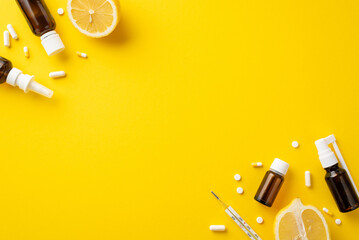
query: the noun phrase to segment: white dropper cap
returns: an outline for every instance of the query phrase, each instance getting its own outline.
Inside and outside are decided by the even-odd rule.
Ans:
[[[26,93],[30,91],[32,91],[44,96],[50,98],[53,96],[53,91],[45,87],[34,80],[34,76],[26,75],[28,74],[23,74],[22,71],[16,68],[12,68],[7,77],[6,82],[10,85],[11,85],[15,87],[17,86],[21,89]]]
[[[51,31],[44,34],[39,38],[41,38],[41,42],[47,54],[50,56],[54,55],[62,51],[65,47],[60,37],[56,32],[57,31]]]
[[[332,166],[339,163],[334,153],[328,145],[330,141],[330,138],[328,142],[327,139],[323,138],[316,141],[315,140],[315,144],[317,148],[320,161],[324,169]]]
[[[287,172],[289,167],[289,164],[281,160],[282,159],[275,158],[273,162],[270,167],[270,169],[283,175],[283,176],[286,175]]]

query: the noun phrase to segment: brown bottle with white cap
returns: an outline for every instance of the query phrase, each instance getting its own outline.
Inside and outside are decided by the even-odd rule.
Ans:
[[[274,202],[281,187],[284,181],[284,177],[286,174],[289,167],[289,164],[277,158],[275,158],[271,166],[269,171],[267,171],[260,185],[254,198],[257,201],[265,205],[266,206],[271,207]]]
[[[5,82],[15,87],[17,86],[21,89],[26,93],[30,91],[32,91],[49,98],[51,98],[53,94],[53,91],[45,87],[34,80],[34,76],[29,76],[31,75],[24,74],[18,69],[13,67],[11,62],[8,60],[4,58],[0,57],[0,84],[5,83]]]
[[[323,167],[326,171],[325,180],[336,203],[340,212],[349,212],[359,208],[359,194],[355,184],[336,142],[336,139],[334,135],[314,141],[317,148],[320,161]],[[329,144],[332,144],[337,156],[336,156],[332,150],[329,146]],[[340,161],[342,168],[338,166]],[[337,155],[339,160],[338,162]]]
[[[62,51],[65,47],[59,35],[55,32],[56,25],[55,21],[48,8],[43,0],[16,0],[16,1],[21,9],[24,16],[33,33],[41,38],[41,42],[45,50],[49,56],[54,55]]]

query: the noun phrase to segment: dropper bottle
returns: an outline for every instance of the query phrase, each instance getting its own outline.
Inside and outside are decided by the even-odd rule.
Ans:
[[[30,91],[32,91],[39,94],[44,96],[50,98],[53,96],[53,91],[45,87],[34,80],[34,76],[26,75],[28,74],[23,74],[21,70],[18,69],[13,67],[11,62],[8,60],[4,58],[0,57],[0,84],[4,83],[5,82],[15,87],[17,86],[21,89],[26,93]]]
[[[49,56],[54,55],[62,51],[65,47],[59,35],[55,32],[56,25],[55,21],[48,8],[43,0],[16,0],[16,1],[21,9],[24,16],[33,33],[41,38],[41,42],[46,51]]]
[[[335,200],[338,207],[341,212],[347,212],[352,211],[358,208],[359,204],[358,191],[355,185],[342,156],[336,142],[334,135],[330,135],[329,137],[317,140],[315,143],[318,151],[320,161],[323,167],[326,171],[325,179],[328,186]],[[339,163],[337,157],[328,145],[332,143],[334,148],[343,168],[339,168]]]

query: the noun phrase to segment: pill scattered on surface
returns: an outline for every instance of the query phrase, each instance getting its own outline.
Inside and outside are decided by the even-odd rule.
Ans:
[[[335,222],[338,226],[339,225],[343,222],[339,219],[336,219]]]
[[[333,216],[333,213],[328,210],[328,209],[324,207],[323,210],[324,212],[330,216]]]
[[[305,171],[305,186],[307,187],[311,187],[311,175],[310,171]]]
[[[262,162],[253,162],[251,165],[254,167],[262,167],[263,166]]]
[[[65,71],[58,71],[54,72],[50,72],[49,75],[50,78],[56,78],[65,77],[66,75]]]
[[[27,46],[25,46],[24,49],[24,54],[26,58],[29,58],[29,50]]]
[[[9,25],[8,23],[7,28],[12,38],[16,40],[18,39],[18,36],[13,27],[10,23]]]
[[[299,147],[299,143],[297,141],[293,141],[292,143],[292,147],[297,148]]]
[[[4,37],[3,35],[4,39],[4,46],[6,47],[10,47],[10,35],[8,31],[6,29],[4,32]]]
[[[58,8],[57,12],[61,17],[64,13],[64,9],[62,8]]]
[[[225,225],[210,225],[209,229],[212,231],[225,231],[226,230]]]
[[[236,181],[240,181],[241,179],[241,175],[237,174],[236,175],[235,173],[234,178]]]
[[[238,195],[239,194],[243,194],[244,192],[243,188],[242,187],[238,187],[237,190]]]
[[[82,58],[87,58],[88,57],[86,53],[83,53],[78,51],[76,52],[77,56],[78,56]]]
[[[262,217],[257,217],[256,221],[258,222],[256,223],[262,224],[264,221]]]

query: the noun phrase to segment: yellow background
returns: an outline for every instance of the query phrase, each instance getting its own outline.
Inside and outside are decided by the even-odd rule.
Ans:
[[[314,144],[315,140],[334,133],[355,180],[359,185],[359,113],[359,37],[359,2],[347,0],[340,1],[228,0],[219,1],[207,0],[122,0],[122,19],[112,36],[101,39],[91,39],[79,33],[71,24],[66,13],[59,17],[56,11],[58,7],[66,8],[66,0],[46,1],[58,24],[57,29],[66,46],[66,52],[49,58],[40,44],[40,40],[32,34],[14,0],[2,0],[0,10],[2,32],[10,22],[18,32],[20,39],[12,42],[10,50],[0,45],[0,55],[12,60],[13,64],[27,73],[36,75],[37,80],[55,91],[53,100],[30,93],[26,94],[4,83],[0,89],[1,110],[0,151],[0,239],[64,240],[71,239],[247,239],[244,234],[225,213],[210,193],[211,189],[235,208],[264,239],[273,239],[273,219],[278,211],[296,197],[302,198],[304,204],[312,204],[318,208],[327,207],[344,223],[340,226],[335,225],[334,218],[326,217],[333,239],[352,239],[359,224],[359,210],[345,214],[339,213],[323,178],[325,173],[320,164]],[[284,185],[273,207],[267,208],[254,201],[253,197],[264,174],[276,156],[290,163],[290,168]],[[311,170],[313,178],[313,186],[310,190],[304,186],[304,170]],[[207,228],[212,224],[225,224],[229,230],[224,233],[213,233]],[[66,70],[68,77],[55,80],[48,77],[49,71]],[[264,168],[254,169],[249,164],[256,161],[264,162]],[[23,46],[29,46],[31,58],[27,60],[23,55]],[[77,57],[75,51],[87,52],[89,59],[82,59]],[[239,183],[233,180],[234,173],[242,174],[243,179]],[[262,216],[265,221],[261,226],[255,222],[256,216]],[[237,186],[243,186],[245,193],[239,196],[236,191]],[[293,140],[299,141],[300,149],[290,147]]]

